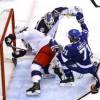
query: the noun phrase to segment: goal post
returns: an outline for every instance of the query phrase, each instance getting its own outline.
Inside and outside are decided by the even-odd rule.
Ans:
[[[1,13],[0,11],[0,21],[1,19],[0,24],[1,24],[0,27],[0,59],[1,73],[1,80],[2,94],[2,100],[6,100],[6,88],[5,83],[6,85],[5,80],[5,70],[4,55],[4,44],[3,46],[5,39],[6,35],[9,34],[9,26],[10,28],[10,34],[16,34],[14,32],[15,26],[14,11],[12,8],[11,9],[5,10],[4,9]],[[13,41],[13,45],[16,46],[16,41]],[[6,52],[8,52],[7,49]]]

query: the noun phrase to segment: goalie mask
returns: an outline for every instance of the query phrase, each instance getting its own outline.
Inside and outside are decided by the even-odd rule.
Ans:
[[[49,12],[45,15],[44,19],[45,23],[48,28],[51,28],[52,27],[54,23],[54,19],[51,13]]]

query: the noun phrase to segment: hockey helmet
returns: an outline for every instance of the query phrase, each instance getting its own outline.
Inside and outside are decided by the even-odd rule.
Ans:
[[[70,38],[71,38],[75,40],[79,40],[81,35],[81,31],[80,33],[79,30],[75,29],[71,29],[70,31],[69,29],[68,36]]]
[[[53,16],[52,16],[51,12],[49,12],[45,15],[44,20],[47,26],[52,25],[54,22]]]
[[[48,12],[45,16],[45,22],[48,23],[52,24],[54,21],[53,17],[52,16],[51,12]]]

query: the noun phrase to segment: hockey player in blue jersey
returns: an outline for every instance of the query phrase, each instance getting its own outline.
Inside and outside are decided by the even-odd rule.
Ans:
[[[72,82],[73,78],[72,70],[73,71],[74,71],[78,72],[82,74],[86,74],[89,73],[93,75],[96,79],[96,84],[91,86],[91,92],[93,93],[97,93],[99,89],[100,84],[99,82],[99,78],[97,74],[97,72],[99,68],[99,66],[93,64],[91,60],[91,58],[92,54],[91,49],[88,43],[88,32],[89,32],[87,27],[84,21],[84,18],[82,12],[77,12],[76,17],[76,18],[82,29],[82,32],[78,31],[80,30],[74,29],[69,30],[68,35],[69,41],[70,39],[71,44],[70,44],[66,46],[65,47],[63,51],[63,52],[58,53],[57,57],[62,65],[63,67],[63,65],[67,67],[68,69],[64,72],[69,75],[69,78],[66,79],[67,84],[68,82]]]

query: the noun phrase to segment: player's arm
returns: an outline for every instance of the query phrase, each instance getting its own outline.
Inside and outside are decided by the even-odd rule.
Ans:
[[[55,39],[51,39],[49,42],[49,46],[51,47],[52,51],[59,52],[63,49],[62,45],[58,44],[56,40]]]
[[[68,16],[75,16],[76,14],[76,13],[75,9],[65,8],[67,9],[62,10],[61,15]]]
[[[22,39],[22,37],[24,37],[22,33],[20,34],[21,33],[14,35],[16,34],[9,34],[7,37],[6,35],[5,42],[7,46],[10,46],[11,45],[13,41],[17,39],[17,36],[21,38],[18,39]]]
[[[68,7],[60,7],[56,8],[52,11],[56,11],[60,13],[65,10],[68,10]]]
[[[7,46],[10,46],[12,42],[16,39],[16,36],[14,34],[10,34],[5,38],[5,42]]]
[[[12,47],[11,43],[12,45],[12,43],[16,38],[17,37],[13,34],[9,34],[5,39],[5,41],[6,45]],[[25,55],[26,54],[26,50],[22,49],[18,49],[20,50],[15,50],[17,51],[12,52],[12,56],[15,58],[21,57]],[[17,49],[16,46],[15,48]]]
[[[70,51],[68,46],[65,46],[64,50],[62,52],[58,53],[57,57],[61,64],[64,65],[71,65],[72,63],[71,57],[72,53]]]
[[[61,12],[68,12],[68,8],[66,7],[60,7],[56,8],[51,12],[56,15],[61,15],[66,14]]]
[[[88,30],[87,26],[84,21],[84,17],[82,12],[77,12],[76,17],[76,18],[82,29],[82,33],[86,33],[84,34],[88,35]]]

